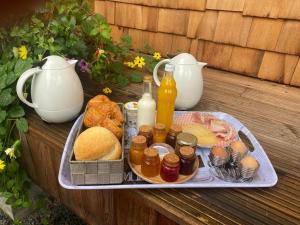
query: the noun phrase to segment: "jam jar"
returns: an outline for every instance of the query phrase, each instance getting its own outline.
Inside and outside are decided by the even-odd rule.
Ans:
[[[157,149],[152,148],[147,148],[144,150],[143,159],[142,157],[141,171],[144,176],[149,177],[153,177],[159,175],[160,171],[160,160]]]
[[[172,124],[166,138],[166,143],[173,147],[174,148],[175,148],[177,135],[182,132],[182,130],[181,126],[174,124]]]
[[[134,137],[133,136],[131,146],[129,151],[130,159],[131,162],[137,165],[141,165],[142,161],[143,153],[144,155],[144,150],[147,146],[146,142],[146,138],[144,136],[139,135]]]
[[[141,126],[140,126],[138,135],[141,135],[145,137],[146,139],[147,145],[148,147],[152,145],[153,143],[153,130],[151,126],[147,125],[143,125]]]
[[[161,123],[156,123],[158,124],[155,124],[153,132],[153,143],[165,143],[166,139],[166,135],[167,135],[166,131],[166,127],[165,125]]]
[[[180,163],[180,169],[179,173],[185,175],[190,175],[193,173],[194,169],[194,165],[196,160],[196,156],[195,151],[192,147],[188,146],[183,146],[185,147],[181,147],[179,151]]]
[[[161,164],[160,175],[163,180],[167,182],[173,182],[177,180],[179,175],[180,165],[180,160],[178,156],[174,153],[167,153],[169,154],[165,155],[163,159]]]
[[[184,146],[189,146],[193,148],[196,152],[197,144],[197,137],[189,133],[183,133],[185,132],[178,134],[177,137],[175,149],[175,153],[179,156],[179,149]]]

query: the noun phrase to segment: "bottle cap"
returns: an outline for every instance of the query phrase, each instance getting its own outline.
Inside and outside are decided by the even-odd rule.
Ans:
[[[166,164],[171,167],[175,167],[178,166],[179,162],[179,157],[174,153],[167,153],[169,154],[165,155],[163,159]]]
[[[144,136],[138,135],[139,136],[134,136],[132,139],[132,145],[136,148],[146,148],[146,138]]]
[[[169,72],[173,72],[175,67],[174,66],[173,64],[169,63],[165,65],[165,71]]]
[[[139,132],[144,133],[151,133],[152,131],[152,127],[148,125],[143,125],[139,127]]]
[[[172,124],[170,128],[169,133],[173,135],[177,135],[182,132],[182,130],[181,126],[180,126],[176,124]]]
[[[178,133],[177,139],[177,143],[181,145],[196,146],[197,144],[197,137],[189,133],[180,133],[179,135]]]
[[[159,131],[163,131],[167,128],[166,127],[164,124],[160,123],[156,123],[154,127],[155,130]]]
[[[158,151],[154,148],[147,148],[144,150],[144,154],[146,157],[153,158],[158,156]]]
[[[183,146],[185,147],[181,147],[179,151],[181,156],[184,158],[192,158],[195,153],[195,151],[192,147],[188,146]]]

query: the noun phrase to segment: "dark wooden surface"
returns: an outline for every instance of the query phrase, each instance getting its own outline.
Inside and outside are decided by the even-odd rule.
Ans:
[[[72,191],[61,188],[58,183],[57,177],[63,146],[72,123],[60,124],[49,124],[42,122],[36,114],[29,110],[27,114],[30,125],[29,132],[23,136],[24,153],[23,162],[33,180],[47,192],[62,202],[90,224],[150,224],[245,224],[299,224],[300,218],[300,89],[224,72],[205,68],[204,75],[204,94],[200,102],[193,110],[212,111],[223,111],[234,116],[247,126],[261,143],[274,166],[279,178],[279,182],[275,187],[269,188],[237,189],[179,189],[92,191]],[[138,99],[142,89],[141,85],[131,85],[124,90],[114,89],[111,99],[124,102]],[[100,92],[103,87],[83,77],[82,81],[88,98]]]

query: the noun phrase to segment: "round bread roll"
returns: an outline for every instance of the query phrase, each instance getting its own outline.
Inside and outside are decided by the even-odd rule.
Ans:
[[[74,146],[74,152],[76,160],[113,160],[120,159],[121,155],[121,146],[119,141],[113,133],[109,130],[103,127],[95,126],[96,127],[89,128],[84,131],[79,135],[75,141]]]

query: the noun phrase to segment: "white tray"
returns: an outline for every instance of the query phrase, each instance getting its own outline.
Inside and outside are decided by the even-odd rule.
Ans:
[[[224,181],[212,175],[207,164],[209,150],[201,148],[197,149],[197,155],[199,155],[204,163],[204,167],[199,168],[197,173],[194,178],[187,182],[182,184],[151,184],[144,182],[138,177],[137,177],[130,171],[125,172],[124,177],[126,180],[123,184],[105,185],[80,185],[76,186],[71,183],[70,172],[70,167],[68,161],[69,155],[72,151],[74,140],[82,118],[82,114],[75,122],[69,134],[65,144],[60,166],[58,179],[61,186],[67,189],[83,190],[102,189],[131,189],[154,188],[234,188],[238,187],[242,188],[265,187],[269,187],[273,186],[277,183],[278,179],[277,175],[271,163],[262,147],[250,131],[238,120],[228,114],[220,112],[208,112],[220,119],[224,120],[231,124],[237,131],[242,131],[248,137],[255,149],[255,150],[249,154],[253,156],[259,161],[260,167],[256,175],[251,182],[243,182],[241,183]],[[126,136],[127,140],[131,138],[129,137],[136,134],[136,130],[132,128],[126,128]],[[174,117],[175,117],[181,114],[190,112],[184,111],[176,111]],[[128,149],[129,144],[127,141],[126,149]]]

